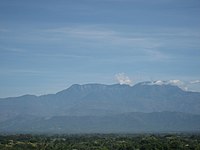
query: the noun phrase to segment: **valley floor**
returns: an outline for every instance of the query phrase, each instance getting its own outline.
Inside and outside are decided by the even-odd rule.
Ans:
[[[0,150],[200,150],[200,134],[140,134],[136,135],[110,134],[102,134],[68,135],[29,135],[0,135]]]

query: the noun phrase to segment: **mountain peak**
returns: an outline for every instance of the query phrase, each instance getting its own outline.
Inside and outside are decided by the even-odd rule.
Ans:
[[[78,84],[74,84],[68,88],[71,89],[77,89],[77,88],[81,89],[85,89],[98,88],[119,88],[132,87],[130,85],[124,84],[113,84],[109,85],[103,84],[94,83],[90,83],[88,84],[81,84],[83,85]]]
[[[81,84],[83,85],[76,84],[72,85],[69,89],[71,88],[76,89],[83,90],[87,90],[95,88],[95,89],[98,88],[105,88],[107,85],[95,83],[91,83],[87,84]]]

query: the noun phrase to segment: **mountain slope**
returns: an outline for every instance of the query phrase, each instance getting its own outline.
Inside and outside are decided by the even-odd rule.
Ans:
[[[0,123],[0,132],[2,133],[6,132],[7,133],[130,133],[153,132],[200,132],[200,115],[195,115],[182,113],[172,112],[155,112],[153,113],[128,113],[116,115],[108,116],[57,116],[49,118],[36,117],[32,116],[19,116],[13,119],[7,120],[6,122]]]
[[[11,118],[20,115],[30,115],[43,117],[60,116],[89,116],[97,116],[117,114],[131,112],[145,112],[174,111],[187,113],[200,114],[200,93],[194,92],[188,92],[184,91],[177,87],[172,85],[150,85],[143,83],[139,83],[134,86],[124,85],[115,84],[115,85],[91,84],[81,85],[73,85],[69,88],[58,93],[40,96],[27,95],[19,97],[12,98],[8,98],[0,99],[0,122]]]

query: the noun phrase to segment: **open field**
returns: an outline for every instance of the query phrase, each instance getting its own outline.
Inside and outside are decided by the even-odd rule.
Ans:
[[[200,150],[200,135],[198,134],[149,134],[127,135],[119,134],[121,135],[113,134],[87,134],[83,135],[0,135],[0,149],[3,150],[87,150],[144,150]]]

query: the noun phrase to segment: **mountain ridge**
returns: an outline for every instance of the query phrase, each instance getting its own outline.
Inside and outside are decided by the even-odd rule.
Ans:
[[[153,112],[158,112],[162,117],[162,112],[166,113],[171,117],[176,116],[178,120],[186,125],[188,123],[184,123],[184,118],[185,116],[187,122],[192,120],[191,127],[195,127],[197,130],[196,120],[199,125],[198,118],[194,115],[200,115],[200,93],[196,92],[191,92],[185,91],[176,86],[168,84],[156,85],[152,84],[148,84],[144,83],[139,83],[133,86],[116,84],[111,85],[99,84],[87,84],[81,85],[75,84],[66,89],[56,93],[57,94],[51,94],[38,96],[30,95],[25,95],[18,97],[5,98],[0,100],[0,126],[7,124],[17,124],[21,122],[29,121],[34,123],[35,119],[44,118],[51,118],[57,116],[69,118],[77,118],[82,119],[86,117],[92,116],[96,121],[95,125],[102,116],[104,118],[103,122],[110,117],[116,123],[123,120],[123,114],[125,114],[126,122],[131,123],[127,125],[132,126],[134,122],[130,122],[127,116],[135,118],[137,122],[146,122],[150,124],[149,119],[156,121],[156,115],[159,119],[159,115],[154,114]],[[136,112],[140,112],[141,116],[139,120],[137,116]],[[166,120],[166,124],[171,119],[167,117]],[[181,117],[175,112],[180,112],[182,117]],[[170,114],[166,112],[173,112],[173,114]],[[34,116],[29,118],[24,116]],[[108,123],[112,126],[112,121]],[[120,117],[116,120],[115,116]],[[16,129],[15,125],[12,127]],[[7,130],[6,126],[3,127]],[[43,119],[40,121],[43,122]]]
[[[52,110],[57,107],[64,109],[64,105],[67,109],[73,108],[77,106],[87,109],[100,108],[105,108],[113,110],[124,108],[122,112],[126,111],[126,107],[130,109],[133,108],[133,109],[128,111],[131,112],[143,110],[144,112],[163,111],[177,111],[190,113],[195,113],[200,114],[200,110],[197,109],[197,106],[200,106],[200,93],[196,92],[192,92],[184,91],[180,88],[176,86],[168,84],[158,85],[153,85],[145,84],[148,82],[142,82],[133,86],[116,84],[111,85],[99,84],[85,84],[83,85],[75,84],[66,89],[56,93],[57,94],[50,94],[38,96],[32,95],[25,95],[17,97],[1,98],[0,101],[0,109],[2,104],[7,103],[8,105],[12,105],[11,102],[16,103],[16,106],[21,106],[30,103],[32,107],[36,106],[47,109],[52,107]],[[190,111],[186,105],[192,109],[194,109]],[[172,109],[172,103],[175,106]],[[22,104],[18,104],[18,102],[22,102]],[[63,110],[64,112],[65,114],[67,110]],[[163,107],[166,105],[166,108]],[[113,104],[113,108],[111,108]],[[47,105],[48,107],[44,106]],[[168,108],[171,107],[171,109]]]
[[[9,97],[11,96],[0,98],[0,99],[15,98],[27,96],[41,97],[43,96],[52,95],[59,94],[59,93],[67,91],[67,90],[79,87],[79,88],[84,87],[100,86],[105,87],[131,87],[133,88],[137,86],[158,86],[156,87],[168,86],[175,87],[183,91],[184,90],[177,86],[169,83],[167,84],[160,84],[162,85],[156,84],[149,84],[153,82],[148,81],[142,81],[144,82],[140,82],[133,85],[123,84],[118,83],[114,84],[109,84],[111,85],[107,84],[94,83],[80,84],[73,84],[67,88],[63,90],[59,91],[54,94],[49,94],[51,93],[47,94],[38,95],[30,94],[26,94],[17,96],[13,96]],[[185,91],[186,92],[200,93],[200,92],[189,91]]]

